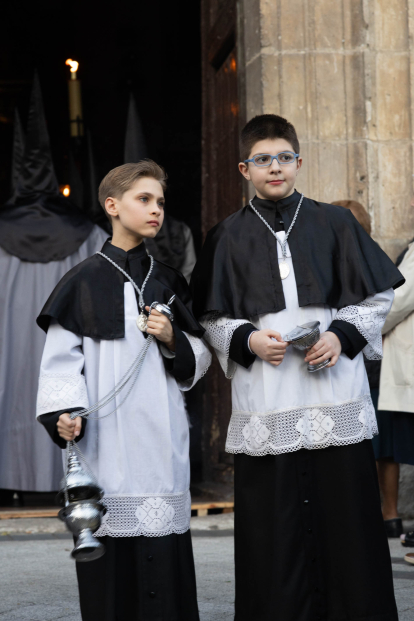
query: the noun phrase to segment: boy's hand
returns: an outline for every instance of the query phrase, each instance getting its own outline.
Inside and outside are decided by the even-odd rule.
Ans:
[[[79,436],[81,431],[82,425],[82,417],[79,416],[72,420],[69,413],[61,414],[57,423],[57,429],[60,437],[67,441],[72,441]]]
[[[285,342],[279,333],[273,330],[265,329],[253,333],[250,339],[249,345],[251,350],[264,361],[268,362],[274,366],[278,366],[282,363],[287,347],[289,343]]]
[[[319,341],[308,351],[305,358],[305,362],[309,362],[312,366],[318,364],[330,358],[331,361],[326,368],[333,367],[338,360],[342,349],[339,338],[332,332],[327,331],[322,334]]]
[[[148,319],[146,332],[155,336],[160,341],[164,343],[171,351],[175,351],[175,338],[171,322],[165,315],[154,309],[152,309]],[[147,313],[150,311],[150,307],[146,306]]]

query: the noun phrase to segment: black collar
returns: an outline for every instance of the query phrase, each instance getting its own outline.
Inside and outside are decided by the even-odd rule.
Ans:
[[[272,212],[276,211],[280,213],[284,211],[288,211],[293,208],[296,209],[298,205],[301,195],[295,190],[292,195],[279,200],[275,201],[268,199],[262,199],[255,196],[252,201],[254,206],[261,211],[265,212]]]
[[[111,238],[108,238],[103,247],[101,252],[107,256],[118,264],[124,264],[132,260],[137,258],[142,259],[148,256],[144,242],[129,250],[130,251],[125,251],[111,243]]]

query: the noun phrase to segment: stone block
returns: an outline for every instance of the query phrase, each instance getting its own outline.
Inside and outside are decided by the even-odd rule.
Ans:
[[[346,117],[345,94],[344,69],[344,56],[340,54],[326,53],[328,54],[318,54],[315,58],[317,98],[316,110],[318,122],[318,138],[322,140],[342,139],[346,139]]]
[[[347,154],[348,162],[348,193],[346,198],[360,202],[369,213],[368,203],[369,193],[369,181],[366,143],[362,140],[358,142],[352,142],[348,144]]]
[[[246,62],[249,62],[260,53],[261,49],[260,11],[260,0],[242,0],[243,21],[244,37],[244,49]]]
[[[376,0],[373,2],[375,25],[375,49],[382,50],[405,51],[408,45],[408,11],[407,0]]]
[[[347,180],[348,165],[347,158],[347,147],[346,143],[323,142],[318,144],[318,190],[317,194],[311,197],[323,202],[328,203],[347,197],[349,192]]]
[[[271,112],[278,108],[280,114],[288,119],[295,127],[298,135],[303,139],[308,139],[307,120],[307,99],[305,73],[305,57],[301,54],[287,54],[280,58],[279,65],[281,70],[279,75],[278,67],[276,63],[278,59],[274,57],[265,57],[263,70],[264,80],[264,112]]]
[[[313,0],[314,10],[315,46],[316,49],[333,49],[338,50],[343,48],[343,17],[342,2],[327,0]]]
[[[344,40],[343,45],[346,50],[358,48],[366,44],[368,23],[366,21],[363,8],[364,0],[347,0],[347,10],[344,11]]]
[[[400,143],[393,141],[378,145],[378,162],[380,198],[379,228],[377,230],[382,239],[405,239],[414,229],[414,211],[410,206],[412,191],[412,151],[411,144],[407,142]]]
[[[367,134],[366,115],[366,100],[364,84],[364,74],[365,70],[364,63],[364,56],[362,52],[355,52],[344,57],[345,94],[346,116],[346,126],[347,138],[351,140],[365,138]]]
[[[398,54],[378,53],[376,60],[376,103],[376,122],[376,135],[379,140],[405,139],[410,137],[410,73],[409,58]]]
[[[246,86],[246,122],[256,115],[261,114],[263,110],[262,87],[262,57],[260,55],[250,62],[246,64],[245,74]]]
[[[304,4],[307,0],[290,0],[289,2],[270,0],[262,0],[261,9],[262,46],[271,46],[278,50],[300,50],[306,48],[306,35],[307,25],[305,22],[305,15]]]
[[[282,114],[282,104],[280,94],[280,83],[282,79],[281,73],[282,65],[282,58],[278,54],[270,55],[265,53],[262,57],[262,72],[263,102],[263,112],[265,113]]]

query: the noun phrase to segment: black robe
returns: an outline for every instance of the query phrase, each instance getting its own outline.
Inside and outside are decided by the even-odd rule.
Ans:
[[[349,210],[339,206],[329,205],[305,198],[288,240],[293,262],[300,306],[324,304],[339,309],[362,301],[369,296],[404,284],[404,278],[389,258],[362,228]],[[276,313],[285,308],[283,289],[278,267],[279,263],[275,238],[260,219],[248,205],[215,226],[208,234],[191,279],[191,285],[194,301],[194,313],[197,318],[210,311],[217,311],[237,319],[247,319],[261,314]],[[287,231],[291,223],[301,196],[295,191],[290,197],[279,200],[276,204]],[[271,201],[260,201],[260,214],[274,227],[275,202]]]

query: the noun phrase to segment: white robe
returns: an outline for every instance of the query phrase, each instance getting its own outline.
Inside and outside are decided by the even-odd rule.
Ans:
[[[347,321],[353,324],[368,342],[363,351],[369,359],[382,358],[381,330],[394,298],[393,289],[368,297],[363,303],[338,310],[325,305],[299,307],[295,277],[290,251],[287,244],[287,260],[290,270],[289,276],[282,281],[286,308],[279,312],[238,320],[216,315],[206,316],[201,322],[206,331],[205,338],[215,349],[226,376],[232,379],[232,414],[227,435],[226,452],[243,453],[255,456],[286,453],[303,448],[322,448],[333,445],[346,445],[372,438],[378,431],[362,351],[352,360],[342,353],[335,366],[310,374],[304,361],[305,353],[289,346],[281,366],[275,367],[259,358],[247,369],[228,359],[232,334],[241,324],[250,322],[258,329],[272,329],[284,336],[298,325],[313,321],[320,321],[320,332],[326,331],[334,319]],[[284,241],[285,232],[279,232],[279,240]],[[281,249],[278,243],[278,257],[282,259]]]
[[[182,533],[188,530],[191,517],[189,445],[189,428],[182,391],[190,389],[207,370],[211,361],[211,354],[202,340],[186,334],[194,353],[196,364],[195,376],[189,382],[179,383],[165,370],[160,349],[155,340],[150,346],[136,383],[127,399],[114,414],[100,421],[89,419],[84,438],[79,442],[79,446],[96,478],[105,491],[104,502],[109,509],[96,536],[160,536],[172,533]],[[130,282],[124,284],[125,306],[125,338],[112,340],[96,340],[74,334],[53,321],[49,328],[40,370],[37,415],[74,407],[86,408],[104,397],[118,382],[130,366],[144,344],[145,338],[136,325],[138,309],[134,290]],[[99,411],[98,416],[104,416],[123,400],[125,392],[121,392],[109,405]]]
[[[51,443],[47,433],[35,419],[38,372],[45,341],[45,334],[35,323],[37,316],[56,285],[69,270],[101,249],[108,235],[96,224],[87,238],[76,252],[59,261],[52,261],[48,263],[34,263],[23,261],[0,248],[0,469],[0,488],[38,492],[51,492],[57,490],[62,476],[61,457],[58,447]]]

